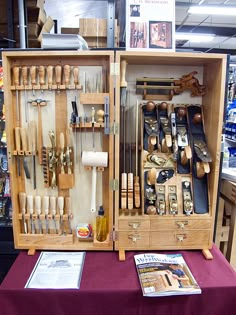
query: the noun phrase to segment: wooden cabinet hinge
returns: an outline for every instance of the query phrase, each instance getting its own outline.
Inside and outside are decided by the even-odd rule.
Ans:
[[[120,73],[120,64],[118,63],[110,63],[110,75],[114,76],[118,76]]]
[[[119,187],[119,183],[118,179],[111,179],[110,181],[110,185],[109,185],[111,190],[116,191],[118,191]]]

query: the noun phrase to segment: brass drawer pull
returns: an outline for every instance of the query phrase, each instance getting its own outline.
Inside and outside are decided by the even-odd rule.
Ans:
[[[134,243],[138,242],[136,241],[141,239],[141,236],[138,234],[129,234],[128,237],[128,239],[131,239]]]
[[[187,236],[186,234],[178,234],[180,235],[176,235],[177,240],[181,242],[188,237]]]
[[[129,226],[130,227],[135,230],[139,227],[140,227],[140,222],[132,222],[128,223]]]
[[[188,226],[188,221],[177,221],[175,222],[178,227],[182,229],[184,229],[187,224]]]

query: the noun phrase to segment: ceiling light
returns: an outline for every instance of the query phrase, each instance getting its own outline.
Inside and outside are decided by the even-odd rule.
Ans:
[[[207,6],[203,5],[199,5],[195,6],[190,6],[188,12],[188,13],[195,14],[200,14],[217,15],[221,15],[230,16],[236,15],[236,7],[234,6],[214,6],[209,5]]]
[[[211,34],[193,33],[188,33],[176,32],[175,35],[175,39],[178,40],[189,40],[191,42],[209,42],[213,40],[215,36],[215,34]]]

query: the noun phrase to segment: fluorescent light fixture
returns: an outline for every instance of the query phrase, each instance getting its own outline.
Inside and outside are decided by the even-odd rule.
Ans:
[[[188,12],[188,13],[195,14],[199,14],[216,15],[232,16],[236,15],[236,6],[227,6],[205,5],[199,5],[195,6],[190,6]]]
[[[176,32],[175,35],[175,39],[178,40],[189,40],[191,42],[209,42],[213,40],[215,36],[215,34],[211,34],[193,33],[188,33]]]

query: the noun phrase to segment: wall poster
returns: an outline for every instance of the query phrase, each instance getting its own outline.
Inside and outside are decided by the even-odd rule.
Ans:
[[[175,51],[175,46],[175,0],[126,0],[126,50],[144,50],[167,51]]]

